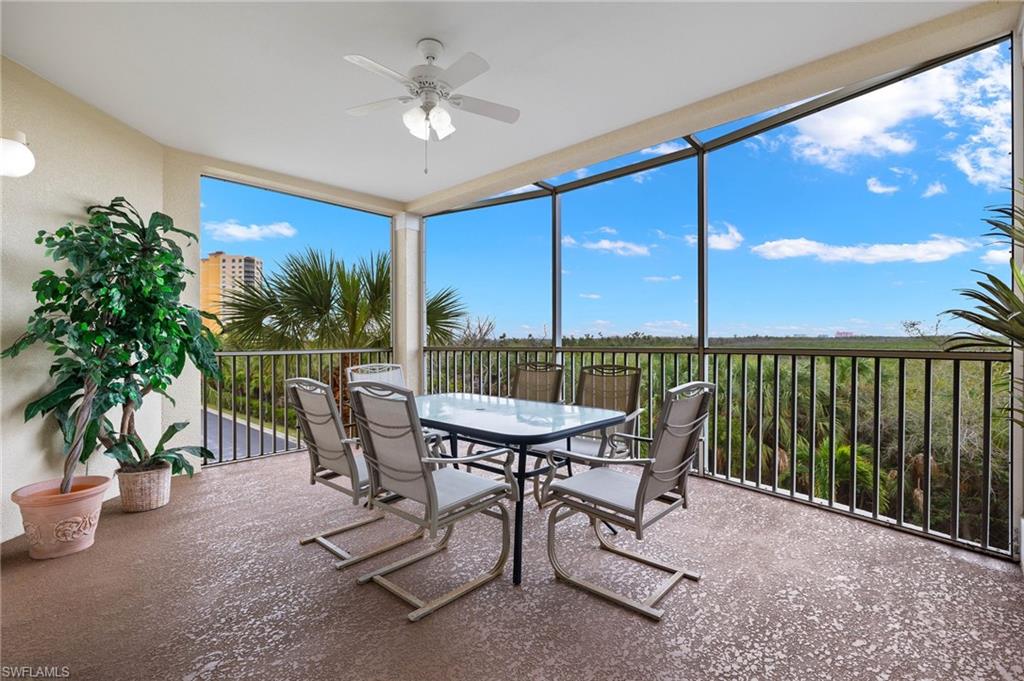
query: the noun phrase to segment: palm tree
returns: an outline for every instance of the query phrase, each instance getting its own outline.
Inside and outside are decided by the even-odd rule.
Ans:
[[[369,348],[391,345],[391,261],[388,253],[375,253],[353,264],[347,264],[332,253],[309,249],[300,253],[287,255],[278,272],[266,276],[253,284],[246,284],[226,293],[222,301],[222,315],[229,344],[243,348],[264,349],[316,349]],[[456,289],[446,288],[426,297],[426,316],[428,343],[439,345],[452,342],[465,314],[465,308]],[[334,388],[336,400],[341,404],[347,422],[347,406],[340,398],[344,394],[345,370],[352,362],[352,354],[342,354],[338,365],[333,367],[328,381]]]
[[[222,302],[225,330],[233,343],[242,347],[284,349],[318,349],[375,347],[390,344],[391,324],[390,294],[391,290],[390,257],[387,253],[375,253],[350,266],[332,253],[309,249],[301,253],[288,255],[282,263],[280,271],[226,293]],[[449,287],[427,296],[426,319],[429,344],[451,343],[460,328],[465,309],[457,291]]]

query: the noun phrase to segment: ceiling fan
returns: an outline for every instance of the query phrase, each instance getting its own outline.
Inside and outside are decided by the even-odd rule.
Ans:
[[[425,37],[416,44],[426,63],[412,67],[407,76],[362,55],[345,55],[346,60],[369,71],[390,79],[404,86],[408,94],[370,103],[347,109],[347,114],[361,116],[398,104],[417,103],[403,114],[403,122],[412,135],[426,142],[432,137],[441,141],[456,131],[446,106],[511,124],[518,120],[520,113],[518,109],[454,92],[459,88],[489,70],[488,62],[474,53],[468,52],[447,68],[437,67],[436,62],[444,50],[443,44],[435,39]]]

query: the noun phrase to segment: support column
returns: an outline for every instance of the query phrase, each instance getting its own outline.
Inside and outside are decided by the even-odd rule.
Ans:
[[[398,213],[392,219],[392,332],[394,361],[402,366],[408,386],[415,392],[421,392],[423,384],[423,349],[426,339],[425,308],[425,288],[423,224],[422,216],[410,213]]]
[[[1024,169],[1024,81],[1024,11],[1022,18],[1012,36],[1011,55],[1012,83],[1012,144],[1011,148],[1012,168],[1012,183],[1014,190],[1012,199],[1014,208],[1021,210],[1024,199],[1020,193]],[[1011,542],[1021,554],[1021,568],[1024,570],[1024,494],[1024,428],[1015,421],[1011,426],[1011,487],[1012,491],[1011,510]],[[1014,387],[1024,375],[1024,349],[1017,347],[1013,350],[1012,373]],[[1013,244],[1012,260],[1020,267],[1024,267],[1024,248],[1018,243]],[[1019,389],[1015,388],[1010,392],[1013,404],[1017,409],[1023,406]],[[1024,295],[1024,291],[1018,290],[1015,280],[1013,284],[1017,295]]]

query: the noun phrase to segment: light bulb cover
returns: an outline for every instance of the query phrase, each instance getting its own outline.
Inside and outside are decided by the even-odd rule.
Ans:
[[[408,110],[403,115],[403,122],[411,134],[421,140],[427,140],[429,133],[428,121],[426,112],[419,106],[415,106]]]
[[[27,145],[26,135],[16,130],[11,137],[0,138],[0,175],[7,177],[22,177],[29,174],[35,168],[35,160],[34,155]]]
[[[439,140],[443,140],[456,130],[451,121],[451,117],[449,112],[440,106],[435,106],[430,112],[429,117],[429,121],[433,129]]]

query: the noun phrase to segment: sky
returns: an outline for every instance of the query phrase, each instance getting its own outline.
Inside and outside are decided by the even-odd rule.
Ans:
[[[978,280],[972,268],[1009,275],[1007,249],[984,238],[986,206],[1009,203],[1011,126],[1008,41],[708,155],[709,241],[709,320],[711,336],[780,335],[903,335],[903,321],[917,321],[946,333],[961,327],[940,313],[968,303],[954,291]],[[690,336],[696,327],[696,161],[690,159],[562,195],[563,334]],[[427,219],[427,290],[456,287],[472,316],[494,319],[497,332],[513,337],[549,337],[551,313],[550,201],[545,198]],[[330,248],[346,259],[389,247],[385,218],[206,178],[202,187],[203,254],[216,250],[263,256],[268,272],[283,254],[307,247]],[[684,147],[684,142],[676,140],[546,180],[558,184]],[[768,112],[697,134],[704,141],[775,112]]]

